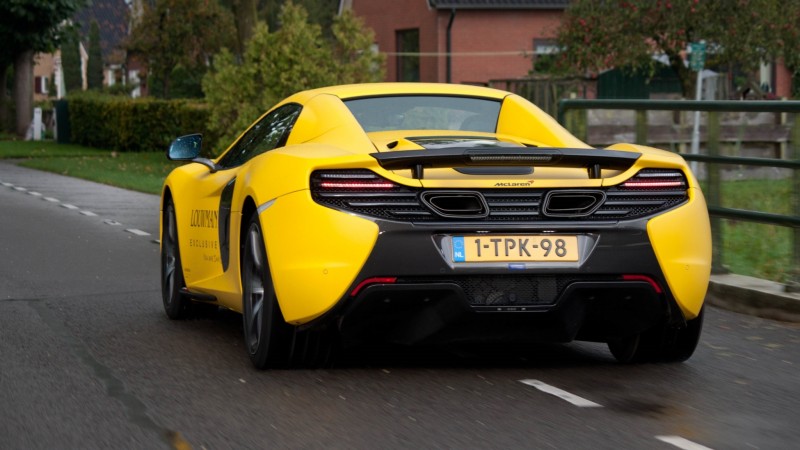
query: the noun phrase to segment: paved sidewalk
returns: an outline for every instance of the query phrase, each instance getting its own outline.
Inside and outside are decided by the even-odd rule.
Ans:
[[[747,314],[783,321],[800,323],[800,293],[787,293],[784,285],[776,282],[735,274],[726,274],[724,275],[712,275],[706,300],[709,304],[726,309]]]

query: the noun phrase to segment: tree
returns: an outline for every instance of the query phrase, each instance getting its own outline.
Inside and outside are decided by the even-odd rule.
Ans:
[[[68,34],[62,42],[61,49],[61,64],[64,81],[64,85],[67,93],[80,91],[82,88],[82,80],[80,50],[80,41],[77,33],[74,30]]]
[[[564,68],[581,71],[597,72],[614,67],[632,68],[653,74],[658,63],[652,57],[661,53],[666,56],[671,67],[681,81],[683,95],[688,98],[694,97],[695,76],[683,61],[688,43],[705,40],[708,46],[706,66],[738,67],[749,74],[755,72],[762,61],[770,61],[787,53],[779,31],[784,25],[796,30],[797,22],[790,22],[788,10],[797,11],[800,6],[798,1],[776,2],[769,0],[704,1],[696,0],[623,0],[615,1],[573,0],[567,9],[558,36],[558,44],[562,49],[560,65]]]
[[[240,64],[231,52],[224,50],[215,58],[214,67],[203,79],[203,87],[210,110],[209,128],[222,136],[220,143],[227,144],[261,114],[281,99],[302,90],[340,83],[375,81],[382,79],[382,59],[371,51],[372,33],[351,13],[336,18],[338,32],[332,43],[324,39],[319,25],[309,23],[308,15],[303,7],[289,2],[283,6],[280,16],[281,28],[272,33],[264,22],[257,24],[252,38],[248,43]]]
[[[283,5],[289,2],[303,7],[308,14],[308,20],[310,23],[320,25],[324,36],[329,37],[332,35],[332,26],[339,7],[340,0],[260,0],[258,5],[260,14],[267,22],[270,29],[277,30],[282,26],[280,15]]]
[[[104,67],[100,39],[100,32],[98,23],[93,19],[90,25],[87,70],[87,85],[88,89],[100,90],[103,86],[103,80],[104,76],[103,71]]]
[[[51,51],[57,47],[66,29],[62,24],[80,8],[86,4],[86,0],[3,0],[0,5],[0,74],[5,74],[12,63],[14,67],[14,97],[16,105],[16,133],[24,136],[32,117],[33,95],[33,56],[35,52]],[[5,95],[0,95],[0,108],[6,109]]]
[[[153,6],[145,1],[142,15],[134,25],[128,49],[142,54],[147,61],[149,74],[161,82],[160,95],[169,99],[172,71],[179,66],[186,70],[204,72],[214,54],[224,47],[230,47],[234,42],[235,30],[231,13],[220,6],[217,0],[208,0],[201,2],[193,0],[156,0]]]

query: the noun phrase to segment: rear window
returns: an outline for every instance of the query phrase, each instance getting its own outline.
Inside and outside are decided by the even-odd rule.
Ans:
[[[484,132],[495,132],[501,103],[494,99],[446,96],[410,96],[392,96],[351,99],[344,102],[366,132],[397,130],[454,130]]]

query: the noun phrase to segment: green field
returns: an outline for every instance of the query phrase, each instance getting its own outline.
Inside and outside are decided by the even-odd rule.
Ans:
[[[0,159],[18,159],[20,165],[152,194],[159,194],[164,178],[178,163],[168,161],[163,152],[131,153],[119,153],[71,145],[62,145],[48,142],[0,141]],[[722,264],[735,273],[783,282],[788,281],[792,271],[793,230],[785,227],[730,220],[722,220]],[[722,206],[741,209],[792,215],[792,179],[777,180],[739,180],[722,182],[721,190]]]

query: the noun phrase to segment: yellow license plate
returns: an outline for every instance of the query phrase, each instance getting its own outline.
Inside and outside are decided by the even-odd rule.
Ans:
[[[475,235],[471,236],[452,236],[453,262],[574,262],[579,260],[578,240],[576,236],[554,235]]]

